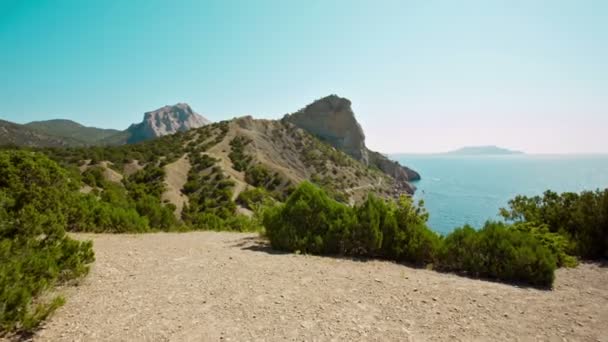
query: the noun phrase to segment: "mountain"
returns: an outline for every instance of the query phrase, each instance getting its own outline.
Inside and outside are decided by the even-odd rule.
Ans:
[[[351,102],[347,99],[339,97],[335,95],[331,95],[317,100],[295,113],[286,115],[284,120],[306,130],[365,164],[368,164],[369,160],[367,149],[365,145],[365,135],[351,108]]]
[[[70,138],[56,136],[19,124],[13,123],[8,121],[0,120],[0,145],[11,145],[33,147],[56,147],[79,146],[83,145],[80,141]]]
[[[235,194],[250,186],[265,188],[280,195],[302,180],[310,180],[322,186],[342,200],[359,201],[369,192],[384,196],[394,196],[404,193],[413,193],[415,188],[409,182],[420,178],[418,173],[366,147],[363,129],[357,121],[349,100],[332,95],[309,104],[302,110],[278,120],[256,120],[249,116],[211,125],[209,121],[193,111],[188,105],[182,103],[145,113],[143,122],[131,125],[126,131],[111,131],[88,127],[66,120],[56,120],[32,123],[26,126],[13,124],[19,132],[32,132],[17,139],[11,139],[8,143],[30,146],[109,146],[104,148],[78,149],[77,155],[67,158],[68,162],[90,160],[120,165],[126,160],[136,160],[136,166],[148,166],[151,160],[162,158],[164,166],[179,161],[177,168],[182,176],[187,175],[189,167],[193,167],[203,153],[217,161],[217,167],[236,184]],[[172,185],[175,194],[167,198],[182,198],[184,183],[189,179],[197,179],[195,175]],[[129,171],[117,176],[113,179],[127,178]],[[87,132],[91,138],[86,142],[83,137]],[[26,140],[35,138],[37,142],[33,144]],[[73,152],[62,152],[60,158]],[[138,142],[146,142],[142,144],[130,146]],[[49,133],[64,135],[58,137]]]
[[[87,127],[71,120],[57,119],[52,120],[31,122],[24,125],[25,126],[43,133],[76,141],[81,142],[86,145],[94,145],[111,136],[118,134],[121,131],[113,129],[103,129],[92,127]]]
[[[59,119],[32,122],[22,125],[0,120],[0,129],[3,134],[0,138],[0,145],[12,145],[36,147],[57,147],[68,146],[72,147],[120,145],[134,143],[207,125],[211,122],[193,111],[190,106],[184,103],[180,103],[172,106],[165,106],[157,110],[145,113],[142,123],[133,124],[125,130],[105,129],[84,126],[71,120]]]
[[[506,155],[523,154],[524,152],[512,150],[507,149],[491,145],[486,146],[474,146],[462,147],[462,148],[444,153],[448,155]]]
[[[126,143],[134,143],[155,138],[166,135],[189,130],[189,129],[198,128],[210,124],[211,122],[191,109],[190,105],[183,103],[179,103],[172,106],[165,106],[154,111],[144,113],[144,120],[140,123],[131,125],[126,131]]]
[[[136,192],[134,196],[140,196],[143,188],[133,185],[141,183],[141,187],[150,187],[150,192],[158,194],[158,205],[172,204],[175,216],[189,224],[196,225],[214,215],[225,219],[239,213],[250,214],[257,201],[268,198],[274,201],[284,201],[298,183],[308,180],[323,188],[337,200],[350,204],[361,202],[370,193],[383,197],[394,197],[412,190],[378,169],[367,166],[304,130],[284,120],[259,120],[248,116],[205,126],[133,144],[115,146],[44,150],[53,159],[80,171],[87,186],[82,191],[89,192],[100,185],[100,177],[111,183],[118,184]]]
[[[396,180],[409,192],[413,192],[413,188],[408,182],[420,179],[420,175],[415,171],[399,164],[380,153],[369,150],[365,144],[365,136],[362,128],[356,119],[349,100],[335,95],[330,95],[314,102],[295,113],[286,115],[283,120],[291,123],[307,131],[340,150],[367,166],[376,167]]]

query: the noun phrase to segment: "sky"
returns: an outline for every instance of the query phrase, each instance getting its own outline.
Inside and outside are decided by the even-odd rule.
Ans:
[[[86,125],[122,129],[142,119],[144,113],[168,104],[183,102],[213,121],[246,115],[263,118],[277,118],[301,108],[316,99],[332,94],[349,98],[365,132],[368,147],[384,152],[439,152],[472,145],[496,145],[533,153],[608,153],[608,1],[515,0],[505,1],[310,0],[306,1],[234,0],[203,1],[111,0],[0,0],[0,118],[20,123],[55,118],[71,119]]]

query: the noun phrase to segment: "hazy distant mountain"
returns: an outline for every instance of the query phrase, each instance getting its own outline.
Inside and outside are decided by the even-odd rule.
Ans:
[[[207,125],[211,122],[193,111],[190,106],[184,103],[180,103],[172,106],[167,106],[144,114],[143,122],[131,125],[127,130],[105,129],[84,126],[71,120],[59,119],[31,122],[23,125],[0,120],[0,145],[12,145],[36,147],[73,147],[99,145],[120,145],[130,143],[134,143]]]
[[[444,153],[450,155],[504,155],[523,154],[524,152],[512,150],[507,149],[492,145],[486,146],[474,146],[462,147],[462,148]]]
[[[52,120],[31,122],[24,125],[25,126],[36,130],[40,132],[59,137],[66,138],[70,138],[81,142],[86,145],[94,145],[107,138],[120,132],[119,130],[111,129],[103,129],[92,127],[87,127],[71,120],[59,119],[54,119]]]

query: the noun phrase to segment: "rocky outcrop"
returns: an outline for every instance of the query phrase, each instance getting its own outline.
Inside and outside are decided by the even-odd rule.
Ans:
[[[314,102],[303,109],[293,114],[285,116],[285,120],[311,133],[367,165],[368,157],[367,150],[365,146],[365,136],[361,127],[357,121],[351,107],[351,102],[347,99],[339,97],[335,95],[331,95]]]
[[[407,167],[401,165],[397,162],[392,160],[378,152],[369,151],[369,157],[370,165],[374,165],[384,172],[398,181],[405,181],[407,182],[421,179],[419,173]]]
[[[402,166],[397,162],[391,160],[380,153],[369,150],[365,144],[365,135],[360,125],[357,121],[349,100],[335,95],[331,95],[312,103],[296,113],[286,115],[283,119],[309,132],[348,154],[366,165],[374,166],[390,176],[398,182],[400,190],[411,193],[416,189],[408,182],[420,179],[420,175],[412,169]]]
[[[135,143],[140,141],[152,139],[157,137],[204,126],[211,122],[193,111],[189,105],[184,103],[180,103],[172,106],[165,106],[159,109],[144,114],[144,119],[141,123],[131,125],[126,131],[130,134],[126,143]]]

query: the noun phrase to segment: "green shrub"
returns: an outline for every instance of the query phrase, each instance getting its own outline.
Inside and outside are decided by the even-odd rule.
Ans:
[[[550,252],[555,255],[558,267],[573,267],[577,266],[578,262],[577,258],[569,254],[569,251],[572,250],[572,243],[564,236],[560,234],[550,232],[550,231],[547,225],[539,225],[529,222],[520,222],[513,225],[512,228],[523,232],[531,234],[550,250]]]
[[[521,281],[540,286],[549,286],[553,282],[558,252],[564,248],[560,239],[541,240],[542,230],[522,227],[515,228],[502,223],[488,223],[479,232],[469,227],[459,228],[444,238],[430,230],[426,224],[428,217],[422,202],[417,205],[408,197],[402,197],[397,201],[389,201],[370,196],[360,205],[353,208],[335,201],[323,190],[305,181],[291,194],[285,203],[268,207],[262,211],[262,222],[272,247],[279,250],[318,254],[336,254],[378,257],[424,265],[432,264],[435,268],[448,271],[464,272],[470,275],[493,278],[509,281]]]
[[[273,248],[290,251],[298,251],[317,254],[334,254],[376,256],[422,264],[434,262],[442,239],[425,225],[427,216],[423,209],[414,205],[409,198],[404,197],[397,203],[387,202],[372,196],[359,206],[353,208],[331,199],[325,191],[305,181],[291,194],[286,203],[268,208],[264,211],[262,221]]]
[[[65,232],[68,210],[78,190],[78,182],[70,178],[68,173],[42,154],[23,151],[0,151],[0,226],[0,331],[29,330],[33,328],[64,301],[59,297],[49,300],[42,300],[40,295],[57,284],[82,276],[88,272],[88,264],[94,260],[91,242],[81,242],[70,239]]]
[[[383,230],[386,229],[385,224],[387,220],[394,220],[394,208],[390,208],[383,200],[378,199],[371,195],[362,205],[354,209],[357,221],[350,229],[346,241],[346,250],[349,254],[370,255],[374,255],[378,253],[382,246],[383,238]]]
[[[545,225],[551,233],[559,234],[572,243],[568,247],[569,254],[585,258],[595,259],[608,257],[608,188],[602,191],[598,190],[594,192],[586,191],[579,194],[573,193],[558,194],[547,190],[542,197],[538,196],[532,197],[518,196],[509,202],[509,209],[501,209],[501,215],[509,221],[530,223],[538,226]]]
[[[409,197],[403,196],[396,203],[395,215],[396,225],[392,223],[390,217],[386,229],[387,242],[384,251],[387,257],[399,260],[420,264],[428,264],[436,261],[437,255],[441,242],[441,237],[429,229],[426,223],[428,219],[428,214],[424,208],[424,204],[422,201],[416,206]]]
[[[246,154],[244,150],[245,146],[252,142],[251,140],[243,136],[237,136],[230,141],[231,150],[229,157],[233,164],[233,168],[238,171],[245,171],[249,166],[252,161],[252,157]]]
[[[303,182],[290,196],[285,204],[281,204],[273,207],[267,208],[262,215],[262,221],[269,239],[273,248],[281,250],[318,254],[341,254],[345,252],[345,239],[348,235],[348,231],[356,222],[356,218],[349,207],[340,204],[331,199],[324,191],[307,182]]]
[[[82,181],[86,184],[92,187],[98,187],[102,188],[105,181],[103,174],[103,168],[99,166],[94,166],[89,168],[84,172],[82,174]]]
[[[224,225],[224,230],[234,231],[239,232],[258,232],[262,230],[262,226],[257,219],[248,217],[244,215],[239,214],[239,215],[232,216],[225,220]]]
[[[262,188],[253,188],[242,191],[236,199],[236,202],[244,207],[254,211],[258,210],[261,206],[265,205],[269,205],[274,202],[271,195],[267,191]]]
[[[502,223],[488,222],[482,229],[477,231],[468,226],[457,229],[447,236],[443,243],[439,264],[439,268],[450,271],[466,272],[470,275],[475,276],[495,278],[508,281],[520,281],[539,286],[549,286],[553,283],[556,266],[556,256],[532,234],[512,228]]]
[[[252,166],[246,170],[245,177],[246,182],[256,187],[263,187],[269,190],[275,189],[272,186],[273,177],[271,173],[268,169],[261,165],[257,164]]]
[[[103,196],[106,200],[101,200],[93,195],[82,195],[73,205],[68,211],[68,230],[78,232],[87,232],[104,233],[102,232],[117,233],[146,232],[151,230],[147,218],[140,216],[139,214],[129,201],[119,198],[121,200],[107,200],[107,196]],[[104,191],[101,195],[108,195],[109,191]],[[126,202],[128,205],[120,205],[121,202]]]

